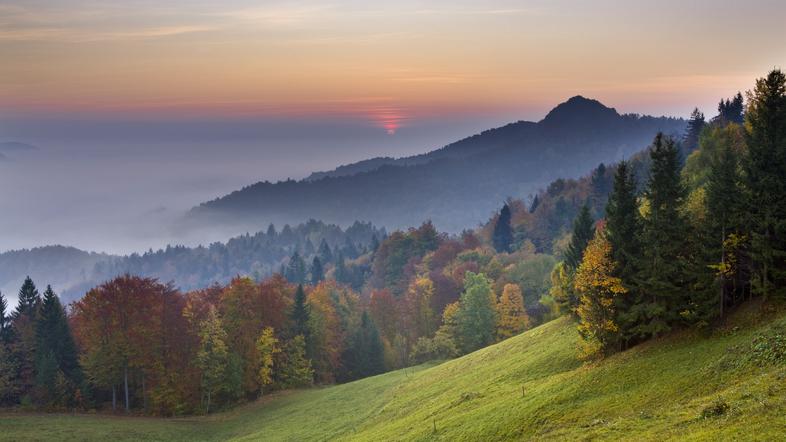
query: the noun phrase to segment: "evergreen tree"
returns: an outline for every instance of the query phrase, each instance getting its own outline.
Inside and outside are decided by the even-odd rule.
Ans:
[[[590,213],[589,207],[585,203],[582,207],[579,214],[574,221],[572,238],[565,255],[565,261],[568,267],[571,271],[575,271],[581,263],[582,257],[587,245],[594,235],[594,221]]]
[[[298,285],[295,295],[294,302],[290,315],[290,319],[292,322],[292,336],[302,335],[306,341],[308,341],[309,333],[309,324],[310,312],[308,304],[307,305],[306,295],[302,285]]]
[[[536,194],[533,199],[530,205],[529,209],[529,213],[534,213],[540,203],[539,198],[540,197]]]
[[[511,225],[511,212],[507,202],[502,208],[496,221],[492,236],[492,242],[495,249],[498,253],[506,252],[510,252],[513,241],[513,233]]]
[[[695,150],[698,146],[700,134],[706,124],[704,114],[695,107],[688,121],[686,133],[683,140],[683,153],[687,154]]]
[[[7,308],[8,306],[7,301],[1,291],[0,294],[0,343],[8,343],[10,339],[11,323],[11,319],[7,313]]]
[[[384,361],[384,347],[377,328],[366,311],[364,311],[361,317],[361,321],[360,325],[352,336],[347,349],[342,356],[346,370],[345,380],[357,379],[375,375],[383,372],[385,368]]]
[[[650,152],[651,162],[651,174],[645,194],[648,205],[648,213],[643,222],[642,239],[644,253],[640,278],[644,298],[640,306],[642,314],[634,332],[640,337],[654,336],[670,329],[670,325],[678,320],[680,311],[687,303],[685,297],[686,277],[685,242],[688,235],[687,224],[680,210],[685,197],[685,190],[681,181],[679,152],[673,140],[658,133]]]
[[[18,295],[18,302],[16,310],[14,313],[14,317],[26,315],[33,317],[37,315],[37,311],[41,301],[40,295],[36,287],[31,278],[27,276],[23,283]]]
[[[730,123],[742,124],[744,120],[743,110],[744,112],[744,106],[742,94],[738,92],[736,96],[732,99],[721,100],[718,106],[718,110],[719,114],[716,118],[717,121],[724,125]]]
[[[293,283],[301,284],[305,283],[306,273],[306,265],[304,261],[299,252],[295,251],[291,257],[285,271],[285,276],[287,280]]]
[[[496,325],[496,299],[492,289],[490,280],[482,273],[476,274],[472,272],[465,272],[464,290],[460,298],[459,310],[457,314],[457,320],[461,344],[465,353],[468,353],[488,345],[494,342]]]
[[[773,70],[766,78],[758,79],[748,104],[746,134],[749,153],[745,162],[745,174],[748,193],[747,209],[751,231],[751,256],[753,260],[755,275],[753,282],[755,290],[766,298],[773,294],[786,297],[786,181],[783,176],[786,169],[786,76],[781,70]]]
[[[58,397],[71,397],[81,382],[82,376],[78,360],[77,351],[63,307],[50,285],[46,288],[35,328],[37,340],[36,349],[36,382],[39,389],[39,399],[44,403],[54,403]],[[58,385],[58,378],[61,374],[64,382]],[[62,403],[58,405],[67,405]]]
[[[370,251],[372,252],[376,252],[380,245],[379,239],[378,239],[376,234],[373,234],[371,238],[370,247]]]
[[[327,243],[325,239],[322,239],[321,243],[317,252],[321,261],[323,265],[333,262],[334,257],[332,251],[330,247]]]
[[[315,285],[324,280],[324,272],[322,264],[318,256],[314,256],[310,269],[311,281],[312,284]]]

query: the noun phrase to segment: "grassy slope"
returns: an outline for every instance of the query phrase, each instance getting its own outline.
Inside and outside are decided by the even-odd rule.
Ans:
[[[735,315],[729,325],[707,338],[686,332],[659,339],[594,364],[580,364],[576,359],[576,332],[566,318],[554,321],[499,344],[446,363],[390,373],[341,386],[278,394],[231,412],[205,418],[167,419],[118,418],[84,415],[0,415],[0,439],[227,440],[317,440],[322,439],[399,440],[612,439],[647,440],[686,439],[691,440],[746,439],[773,440],[786,438],[786,364],[758,367],[749,361],[751,340],[756,334],[786,327],[786,315],[782,311],[762,320],[759,306],[749,306]],[[705,419],[698,418],[703,409],[720,397],[732,407],[724,416]]]

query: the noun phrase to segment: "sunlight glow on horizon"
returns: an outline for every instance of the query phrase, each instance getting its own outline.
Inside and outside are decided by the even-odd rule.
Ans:
[[[428,8],[414,0],[381,5],[353,0],[339,0],[329,3],[277,0],[264,3],[230,0],[219,6],[199,1],[175,0],[165,6],[146,0],[139,4],[115,0],[96,4],[90,0],[0,0],[0,99],[3,118],[35,118],[50,115],[83,115],[87,117],[234,118],[250,117],[361,116],[391,135],[411,120],[435,115],[502,114],[534,119],[565,99],[578,94],[597,99],[621,111],[685,116],[695,105],[710,113],[718,99],[751,87],[754,79],[785,60],[786,31],[779,22],[786,13],[785,4],[763,0],[744,4],[697,1],[689,5],[673,0],[654,5],[607,0],[587,4],[568,0],[542,1],[493,0],[482,5],[467,0],[429,2]],[[696,35],[713,36],[698,41]]]

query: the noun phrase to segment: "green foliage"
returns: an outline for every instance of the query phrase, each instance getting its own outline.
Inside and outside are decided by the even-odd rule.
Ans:
[[[495,341],[496,313],[495,307],[496,299],[491,287],[491,281],[483,274],[476,274],[472,272],[466,272],[464,280],[464,290],[460,299],[460,306],[456,316],[458,331],[463,352],[467,353],[491,344]]]
[[[324,270],[321,261],[318,256],[314,256],[309,272],[311,277],[311,284],[315,285],[324,280]]]
[[[311,361],[306,356],[306,343],[303,335],[296,335],[293,339],[287,342],[282,352],[283,356],[283,361],[277,373],[278,382],[282,388],[297,388],[311,385],[313,383],[314,371],[311,365]]]
[[[581,262],[585,248],[594,235],[595,231],[594,220],[593,220],[588,206],[584,205],[574,221],[573,232],[571,241],[565,253],[565,263],[571,271],[575,271]]]
[[[306,277],[306,266],[305,262],[299,253],[296,251],[291,257],[285,270],[285,277],[289,282],[297,284],[304,284]]]
[[[420,337],[413,346],[409,357],[411,362],[417,364],[421,364],[428,361],[451,359],[459,355],[459,352],[453,339],[446,332],[437,332],[434,337]]]
[[[200,324],[199,335],[199,347],[196,357],[196,362],[201,374],[201,389],[204,396],[205,412],[209,414],[212,400],[218,393],[229,390],[227,375],[229,360],[228,348],[226,344],[227,335],[223,328],[223,324],[215,307],[210,305],[207,318]]]

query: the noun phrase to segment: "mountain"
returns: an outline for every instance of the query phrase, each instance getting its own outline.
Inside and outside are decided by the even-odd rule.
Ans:
[[[563,317],[476,352],[436,365],[432,363],[400,370],[341,385],[273,393],[255,403],[211,417],[154,419],[85,415],[56,417],[26,413],[0,413],[4,436],[13,440],[67,439],[78,433],[83,440],[181,440],[185,441],[242,440],[342,440],[365,441],[396,440],[620,440],[643,441],[682,440],[783,440],[785,404],[782,362],[769,361],[764,353],[781,340],[786,318],[782,308],[762,317],[762,306],[752,302],[726,320],[718,332],[710,334],[687,331],[674,333],[599,361],[583,363],[577,359],[578,334],[571,318]],[[317,417],[318,425],[303,425]]]
[[[194,247],[170,246],[156,251],[150,250],[144,253],[121,256],[86,252],[72,247],[50,246],[4,252],[0,254],[0,289],[14,304],[18,290],[26,276],[30,276],[42,291],[49,283],[66,303],[78,299],[90,288],[124,273],[153,277],[165,282],[172,281],[179,289],[188,290],[207,287],[214,283],[227,284],[235,275],[248,275],[258,278],[264,278],[279,270],[296,250],[310,264],[324,240],[334,254],[353,259],[370,247],[376,237],[379,242],[386,236],[386,232],[367,223],[356,222],[346,229],[312,220],[296,226],[285,225],[279,232],[272,225],[268,230],[231,238],[226,242]]]
[[[314,217],[326,222],[347,225],[357,219],[365,219],[390,229],[407,228],[430,218],[440,230],[455,232],[472,227],[483,221],[509,197],[526,197],[559,177],[574,178],[601,162],[611,162],[629,156],[647,146],[659,130],[668,134],[682,134],[686,123],[682,119],[621,114],[597,101],[577,96],[557,106],[539,123],[520,121],[474,135],[425,154],[397,159],[377,158],[340,167],[332,171],[315,173],[303,181],[259,182],[193,208],[186,217],[185,227],[215,223],[236,224],[245,228],[258,228],[268,222],[293,223]]]

